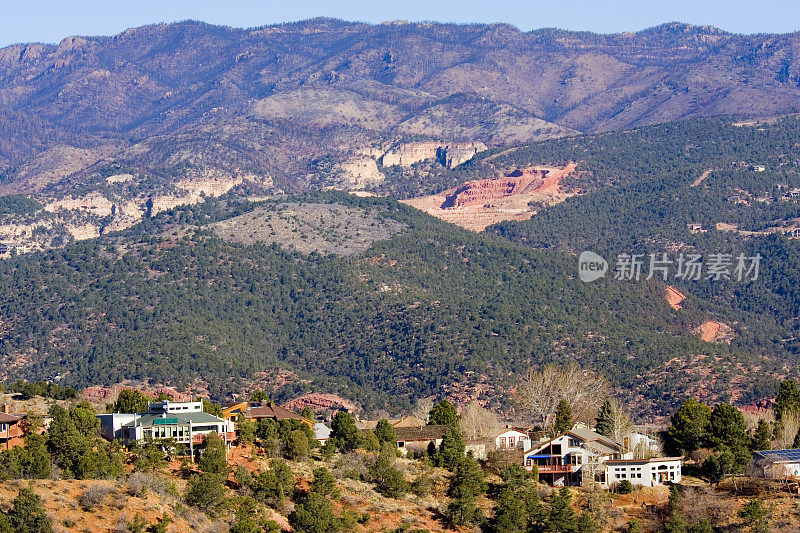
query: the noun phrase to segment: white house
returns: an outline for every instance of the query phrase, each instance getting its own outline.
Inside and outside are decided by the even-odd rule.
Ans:
[[[773,450],[757,451],[753,452],[753,461],[755,466],[763,471],[765,477],[769,479],[779,479],[800,478],[800,449],[784,449],[780,450]]]
[[[655,457],[662,454],[661,444],[660,439],[640,432],[634,431],[623,437],[623,446],[626,451],[621,458],[626,459],[639,459],[647,457]]]
[[[526,452],[532,448],[531,440],[528,434],[518,429],[511,428],[494,437],[495,445],[495,449],[500,450],[512,450],[517,449]]]
[[[107,438],[118,438],[127,443],[145,440],[173,439],[177,444],[186,444],[193,450],[195,446],[203,444],[208,434],[214,431],[228,444],[235,440],[234,422],[204,412],[202,402],[175,402],[165,401],[148,404],[148,413],[138,414],[126,414],[98,415],[101,421],[101,433]]]
[[[314,437],[320,444],[325,445],[327,441],[330,437],[331,429],[324,424],[320,422],[315,422],[313,426]]]
[[[609,460],[604,462],[604,479],[600,484],[604,487],[608,488],[624,480],[629,481],[632,485],[645,486],[655,486],[670,483],[681,483],[682,457],[657,457],[648,459],[635,459]]]
[[[588,429],[581,428],[569,431],[534,447],[524,455],[524,467],[529,471],[536,465],[541,480],[554,486],[579,485],[583,483],[585,476],[601,484],[605,483],[605,470],[602,466],[605,461],[621,458],[622,446],[611,439]]]

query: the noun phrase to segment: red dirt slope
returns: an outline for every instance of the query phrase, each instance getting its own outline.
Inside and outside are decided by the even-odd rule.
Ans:
[[[406,200],[406,203],[437,217],[473,231],[481,231],[491,224],[505,220],[525,220],[534,215],[536,211],[528,205],[531,201],[552,204],[558,203],[575,193],[561,191],[559,185],[560,180],[572,172],[578,166],[573,163],[563,168],[549,167],[532,167],[514,171],[504,176],[495,178],[474,180],[435,195]]]

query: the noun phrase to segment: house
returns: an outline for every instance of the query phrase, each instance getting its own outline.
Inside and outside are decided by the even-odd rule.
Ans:
[[[314,437],[321,445],[325,445],[327,441],[330,437],[331,429],[321,422],[318,422],[313,424]]]
[[[518,449],[526,453],[532,447],[531,439],[527,433],[518,428],[510,428],[499,434],[494,437],[495,450],[511,450]]]
[[[795,478],[800,480],[800,449],[782,449],[780,450],[771,450],[757,451],[753,452],[753,462],[756,467],[763,472],[764,476],[769,479],[789,480]]]
[[[431,445],[438,449],[445,434],[450,427],[446,425],[426,425],[418,427],[401,427],[395,428],[397,443],[397,447],[404,456],[410,451],[415,452],[420,452],[427,451]]]
[[[3,404],[0,408],[0,449],[7,450],[16,446],[24,444],[24,434],[21,423],[24,418],[9,414],[7,404]]]
[[[105,437],[119,438],[126,443],[167,439],[173,439],[178,444],[187,444],[192,452],[194,447],[203,444],[207,435],[214,431],[228,444],[235,439],[234,424],[222,418],[203,412],[202,401],[190,402],[175,402],[165,401],[148,404],[148,413],[138,414],[119,413],[108,415],[97,415],[101,422],[101,433]]]
[[[584,427],[568,431],[554,438],[535,446],[523,456],[523,466],[530,472],[536,464],[541,480],[554,486],[577,485],[587,482],[605,483],[605,472],[601,465],[609,460],[620,459],[623,450],[621,445],[608,438]]]
[[[656,457],[648,459],[634,459],[608,460],[603,463],[604,469],[604,481],[600,482],[601,486],[607,488],[626,480],[636,486],[654,486],[681,482],[682,462],[683,457]]]
[[[235,421],[241,413],[245,418],[256,421],[263,419],[272,419],[278,421],[288,419],[293,419],[301,421],[312,427],[313,422],[287,409],[270,403],[266,404],[262,403],[240,402],[226,406],[223,410],[223,418],[230,421]]]
[[[465,441],[465,451],[466,455],[471,457],[477,460],[485,460],[487,457],[487,448],[485,440],[476,440],[472,441]]]

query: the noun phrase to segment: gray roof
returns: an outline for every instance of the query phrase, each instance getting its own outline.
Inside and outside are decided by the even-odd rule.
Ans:
[[[576,436],[588,443],[591,443],[595,445],[601,445],[613,451],[620,451],[622,447],[612,439],[589,429],[582,428],[567,431],[566,433]]]
[[[204,412],[189,412],[187,413],[167,413],[164,417],[161,413],[153,414],[146,414],[136,418],[134,421],[126,423],[122,427],[146,426],[171,425],[188,425],[217,424],[226,420]],[[154,422],[162,419],[162,423]]]
[[[331,429],[327,427],[324,423],[318,423],[314,423],[313,430],[315,439],[321,440],[328,439],[331,433]]]

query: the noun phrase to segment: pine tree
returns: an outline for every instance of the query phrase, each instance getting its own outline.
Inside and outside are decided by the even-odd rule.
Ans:
[[[228,467],[225,444],[219,436],[215,432],[211,432],[206,436],[205,445],[199,464],[201,470],[205,473],[216,474],[222,476],[227,476],[228,471]]]
[[[757,427],[752,439],[751,448],[754,450],[769,450],[771,445],[770,441],[770,437],[772,433],[769,422],[764,419],[759,419]]]
[[[430,411],[428,425],[448,425],[454,428],[458,429],[458,415],[456,409],[450,402],[444,399],[433,406],[433,407]]]
[[[671,419],[671,424],[667,431],[668,440],[675,453],[689,453],[705,445],[707,438],[711,409],[705,404],[690,398],[684,402]]]
[[[561,434],[572,429],[572,410],[568,401],[562,398],[559,402],[556,408],[555,421],[552,429],[554,434],[557,435]]]
[[[385,442],[390,442],[396,445],[396,441],[397,441],[395,429],[391,425],[386,419],[381,419],[378,423],[374,432],[379,442],[382,444]]]
[[[351,451],[359,447],[362,441],[360,432],[357,427],[353,418],[350,414],[345,411],[340,411],[334,416],[331,427],[331,433],[330,437],[338,442],[340,451],[345,452]]]
[[[148,408],[148,404],[152,398],[139,391],[131,389],[124,389],[119,394],[113,408],[113,413],[146,413]]]
[[[450,470],[454,469],[465,455],[465,445],[460,434],[456,429],[448,428],[439,447],[438,456],[441,465]]]
[[[8,517],[13,529],[17,533],[48,533],[52,532],[52,528],[50,520],[46,513],[40,497],[32,491],[28,489],[21,489],[17,497],[13,502],[13,506],[9,512]]]
[[[596,426],[595,431],[600,434],[609,437],[613,437],[614,431],[614,412],[612,404],[610,400],[605,400],[599,410],[596,420]]]
[[[546,531],[556,533],[568,533],[576,530],[576,521],[573,510],[571,506],[571,493],[566,487],[562,487],[552,498],[549,515],[546,522]]]
[[[527,513],[524,503],[510,487],[507,486],[502,489],[497,501],[494,516],[490,523],[490,531],[497,533],[514,533],[526,531],[528,523]]]
[[[341,529],[341,521],[334,513],[330,500],[323,495],[315,492],[310,492],[305,498],[296,505],[294,510],[289,516],[289,522],[293,529],[298,533],[338,533]]]

